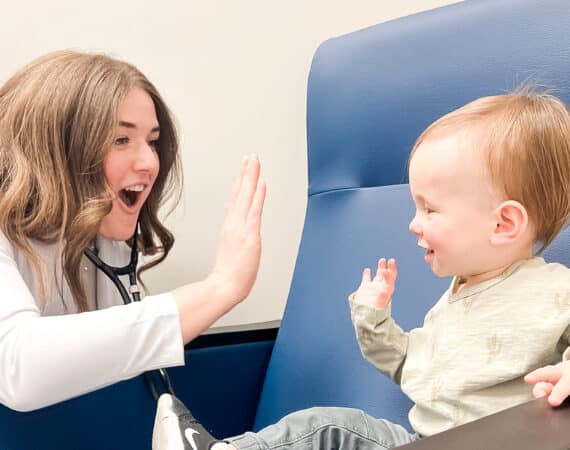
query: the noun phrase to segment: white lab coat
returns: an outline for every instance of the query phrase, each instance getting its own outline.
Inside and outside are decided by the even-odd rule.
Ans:
[[[47,245],[35,242],[31,244],[47,266],[48,293],[46,305],[40,305],[39,288],[30,265],[23,255],[0,232],[0,403],[19,411],[33,410],[65,400],[137,375],[147,370],[184,364],[184,350],[178,312],[173,295],[169,293],[145,297],[141,302],[124,305],[118,291],[102,272],[97,271],[96,280],[98,310],[78,314],[67,285],[61,271],[61,244]],[[122,266],[129,262],[130,250],[125,243],[98,238],[99,256],[108,264]],[[63,283],[63,300],[56,284],[56,278]]]

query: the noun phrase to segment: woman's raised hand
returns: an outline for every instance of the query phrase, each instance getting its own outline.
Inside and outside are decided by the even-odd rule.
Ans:
[[[214,267],[210,277],[216,280],[237,303],[247,297],[254,284],[258,271],[261,253],[261,219],[266,190],[266,185],[260,178],[260,163],[256,154],[244,158],[239,176],[233,188],[230,200],[226,208],[226,215],[221,231],[220,239]]]
[[[265,183],[260,180],[260,164],[257,156],[244,157],[239,177],[233,189],[222,228],[214,267],[210,275],[203,280],[182,286],[172,291],[178,308],[183,342],[187,343],[197,336],[246,297],[250,292],[256,279],[261,255],[261,218],[266,190]]]

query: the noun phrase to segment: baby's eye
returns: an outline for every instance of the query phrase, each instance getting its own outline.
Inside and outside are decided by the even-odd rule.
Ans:
[[[129,143],[129,138],[127,137],[118,137],[120,138],[116,138],[114,142],[115,145],[124,145]]]
[[[434,213],[435,211],[431,208],[427,206],[424,209],[425,213],[428,214]]]

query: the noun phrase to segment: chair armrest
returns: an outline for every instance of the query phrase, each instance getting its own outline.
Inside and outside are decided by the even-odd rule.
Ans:
[[[280,322],[276,321],[260,324],[253,324],[235,327],[223,327],[211,329],[196,339],[185,348],[185,366],[168,369],[176,395],[182,400],[200,422],[216,437],[223,438],[239,434],[252,428],[268,363]]]
[[[425,438],[413,443],[400,447],[404,450],[453,450],[457,449],[468,450],[505,450],[509,449],[526,450],[561,450],[570,448],[570,401],[557,408],[553,408],[542,398],[522,404],[444,432]]]

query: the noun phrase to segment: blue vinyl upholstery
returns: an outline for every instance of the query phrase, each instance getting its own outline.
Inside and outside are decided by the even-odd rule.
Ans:
[[[0,405],[0,450],[143,450],[151,448],[151,437],[156,405],[144,377],[140,376],[37,411],[18,413]],[[221,345],[211,348],[187,348],[185,354],[185,366],[170,369],[169,373],[176,393],[192,410],[195,416],[217,436],[227,436],[237,434],[251,428],[263,380],[273,341],[263,341]],[[239,408],[227,408],[228,399],[232,399]]]
[[[407,184],[407,158],[415,139],[427,125],[440,116],[478,97],[509,91],[524,81],[546,84],[565,101],[569,102],[570,38],[570,5],[567,0],[472,0],[385,23],[327,41],[316,51],[309,76],[307,122],[309,174],[308,205],[303,233],[286,310],[269,365],[255,423],[257,429],[274,422],[291,411],[317,405],[352,406],[408,426],[407,415],[410,403],[395,385],[365,361],[360,354],[350,320],[347,297],[359,284],[362,268],[375,265],[378,256],[395,257],[399,264],[399,277],[393,301],[393,314],[404,330],[421,325],[424,315],[448,285],[450,279],[437,279],[430,272],[408,228],[413,209]],[[546,253],[547,258],[569,263],[568,238],[564,233]]]

